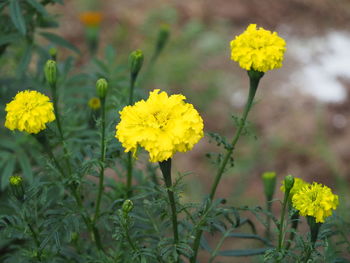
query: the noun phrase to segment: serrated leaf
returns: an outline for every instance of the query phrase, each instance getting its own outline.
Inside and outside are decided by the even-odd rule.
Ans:
[[[28,4],[29,4],[34,8],[40,13],[45,16],[49,15],[48,14],[44,6],[37,1],[35,0],[27,0]]]
[[[255,249],[237,250],[226,250],[218,252],[218,256],[236,257],[250,256],[264,254],[264,252],[271,248],[259,248]]]
[[[12,21],[15,26],[19,31],[22,35],[26,35],[26,27],[23,15],[22,16],[19,0],[11,0],[10,3],[9,7],[10,11],[10,16]]]
[[[79,54],[80,52],[78,48],[74,45],[65,39],[55,34],[46,32],[41,32],[40,34],[48,40],[52,42],[53,43],[71,50]]]
[[[12,175],[15,168],[16,160],[17,159],[13,158],[10,157],[3,169],[1,176],[1,189],[4,190],[7,186],[9,183],[9,179],[11,175]]]

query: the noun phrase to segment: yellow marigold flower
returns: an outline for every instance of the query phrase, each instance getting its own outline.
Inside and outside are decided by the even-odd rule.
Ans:
[[[292,196],[297,192],[303,187],[307,185],[309,185],[310,184],[306,182],[300,178],[294,177],[294,184],[290,192],[290,196]],[[285,189],[284,180],[283,180],[281,188],[280,188],[282,192],[285,192]]]
[[[339,203],[337,195],[333,194],[330,188],[314,182],[313,184],[309,184],[303,187],[297,192],[293,195],[292,201],[293,207],[299,211],[300,215],[305,216],[311,216],[315,218],[316,222],[323,223],[327,217],[332,215],[332,210],[336,209]]]
[[[23,177],[17,176],[10,176],[9,181],[11,185],[16,186],[21,184],[23,179],[21,178]]]
[[[239,63],[240,67],[247,70],[253,70],[263,72],[281,67],[284,54],[286,47],[286,43],[283,38],[279,37],[277,33],[266,30],[261,27],[258,30],[256,24],[250,24],[245,31],[230,42],[231,50],[231,59]]]
[[[56,120],[53,109],[53,105],[48,97],[36,91],[27,90],[18,93],[11,102],[6,105],[5,111],[7,111],[5,125],[8,129],[13,130],[25,131],[29,133],[38,133],[46,128],[46,123]]]
[[[142,100],[136,103],[132,106],[126,106],[120,113],[121,122],[116,126],[116,137],[122,144],[126,152],[132,151],[135,156],[138,145],[142,147],[150,153],[150,162],[159,162],[164,161],[170,158],[177,152],[185,152],[192,149],[194,145],[203,137],[203,121],[198,112],[194,109],[193,105],[185,102],[185,96],[179,94],[168,96],[166,92],[161,92],[157,89],[149,93],[151,94],[146,101]]]
[[[90,27],[95,27],[99,26],[102,20],[102,16],[101,12],[87,11],[89,12],[85,12],[81,14],[80,15],[80,20],[85,26]]]
[[[88,102],[88,105],[91,109],[96,110],[100,108],[101,106],[101,102],[99,98],[95,97],[91,98]]]

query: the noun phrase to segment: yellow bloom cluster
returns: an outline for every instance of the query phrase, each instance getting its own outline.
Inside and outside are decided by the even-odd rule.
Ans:
[[[308,184],[303,187],[297,192],[293,195],[292,200],[293,207],[299,211],[300,215],[305,216],[310,216],[315,217],[317,223],[323,223],[327,217],[332,215],[332,210],[336,209],[339,203],[337,195],[333,194],[330,188],[314,182],[313,184]]]
[[[93,110],[96,110],[100,108],[101,106],[101,102],[99,98],[95,97],[91,98],[88,102],[88,106]]]
[[[27,90],[18,93],[11,102],[7,104],[5,109],[7,112],[6,118],[5,125],[8,129],[13,130],[25,131],[29,133],[38,133],[46,128],[46,123],[56,120],[53,109],[53,105],[48,97],[36,91]]]
[[[10,176],[9,181],[11,185],[16,186],[22,183],[22,179],[23,181],[22,177],[18,176]]]
[[[291,197],[303,187],[307,185],[309,185],[310,184],[306,182],[300,178],[294,177],[294,183],[292,188],[290,192],[290,195]],[[280,188],[282,192],[285,192],[285,187],[284,182],[285,184],[284,179],[281,187],[282,188]]]
[[[90,27],[95,27],[99,26],[102,20],[102,16],[101,12],[88,11],[81,14],[80,15],[80,20],[85,26]]]
[[[150,153],[150,162],[159,162],[164,161],[170,158],[177,152],[185,152],[192,149],[194,145],[203,137],[203,121],[198,112],[194,109],[193,105],[185,102],[185,96],[179,94],[168,96],[166,92],[161,92],[157,89],[149,93],[151,94],[146,101],[142,100],[136,103],[132,106],[126,106],[120,113],[121,122],[116,126],[116,137],[122,144],[126,152],[132,151],[135,155],[138,146],[142,147]]]
[[[239,63],[240,67],[247,70],[253,70],[263,72],[281,67],[284,54],[286,47],[286,43],[283,38],[279,37],[277,33],[266,30],[262,28],[257,29],[256,24],[250,24],[245,31],[230,42],[231,50],[231,59]]]

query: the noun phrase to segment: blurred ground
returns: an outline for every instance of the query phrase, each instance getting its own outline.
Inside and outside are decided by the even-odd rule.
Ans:
[[[257,95],[257,102],[250,115],[254,136],[247,136],[240,141],[235,157],[236,167],[226,174],[218,187],[217,197],[225,197],[231,205],[264,205],[260,176],[265,171],[276,171],[280,181],[286,174],[292,174],[310,182],[314,180],[332,187],[340,196],[341,207],[338,213],[344,213],[349,206],[344,202],[349,196],[348,192],[350,179],[350,152],[349,148],[350,134],[349,114],[350,106],[350,56],[348,51],[350,44],[350,0],[292,0],[288,1],[270,0],[223,0],[211,1],[189,0],[177,1],[151,0],[105,1],[98,2],[80,0],[67,2],[64,6],[55,7],[61,22],[60,34],[85,50],[83,28],[78,19],[79,13],[88,10],[101,10],[104,15],[101,33],[100,55],[108,42],[117,48],[119,55],[124,56],[137,47],[150,52],[160,23],[170,24],[172,33],[170,42],[155,67],[151,78],[142,88],[150,89],[159,88],[174,92],[182,92],[201,112],[204,118],[206,131],[219,132],[231,138],[233,134],[232,114],[240,116],[248,88],[246,73],[230,60],[229,41],[237,34],[241,33],[249,23],[255,23],[267,29],[276,31],[287,40],[287,51],[283,68],[267,73],[262,80]],[[217,147],[205,138],[190,153],[177,155],[174,160],[175,169],[182,172],[193,171],[187,178],[188,186],[186,198],[199,201],[209,190],[216,170],[203,155],[207,152],[217,151]],[[232,259],[218,258],[216,262],[251,262],[247,259]],[[240,248],[235,243],[227,241],[225,249]],[[89,57],[84,55],[80,63],[84,64]],[[207,255],[203,254],[201,259],[205,261]],[[277,202],[274,209],[279,210]]]

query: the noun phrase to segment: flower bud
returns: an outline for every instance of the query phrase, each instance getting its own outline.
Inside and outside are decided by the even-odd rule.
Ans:
[[[143,63],[144,57],[143,52],[140,50],[136,50],[132,52],[131,53],[129,57],[130,71],[132,78],[136,78],[138,74],[141,69]]]
[[[71,241],[76,242],[77,241],[79,236],[77,232],[72,232],[71,235]]]
[[[128,200],[125,200],[122,206],[122,211],[126,214],[128,214],[133,208],[133,203],[130,199],[126,199]]]
[[[45,77],[50,86],[55,86],[57,81],[57,66],[55,61],[53,60],[48,60],[44,68]]]
[[[284,180],[285,191],[286,192],[284,193],[289,195],[290,192],[293,187],[294,183],[294,177],[291,175],[287,175]]]
[[[102,78],[101,78],[97,80],[96,85],[96,91],[98,96],[102,99],[104,99],[106,96],[107,91],[108,87],[108,83],[106,79]]]
[[[51,57],[51,59],[56,61],[57,55],[57,49],[53,47],[49,49],[49,53]]]
[[[13,195],[15,196],[17,200],[23,201],[24,194],[23,179],[22,177],[16,175],[12,175],[11,177],[10,175],[9,181]]]
[[[165,24],[163,24],[160,29],[158,35],[158,37],[156,45],[156,49],[158,53],[163,49],[167,42],[169,38],[170,34],[169,25]]]
[[[23,180],[22,177],[14,175],[12,176],[10,176],[9,181],[10,185],[15,186],[19,186],[21,185]]]
[[[264,174],[263,172],[262,178],[264,186],[264,190],[266,198],[269,201],[271,201],[273,197],[275,191],[276,179],[276,173],[274,172],[265,172]]]
[[[101,107],[101,102],[99,98],[95,97],[91,98],[88,102],[88,105],[91,109],[96,111],[97,110]]]

